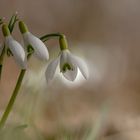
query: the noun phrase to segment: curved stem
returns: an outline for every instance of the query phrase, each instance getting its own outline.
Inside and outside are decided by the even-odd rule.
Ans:
[[[50,39],[60,37],[64,34],[57,33],[53,33],[51,34],[47,34],[41,37],[40,39],[44,42]]]

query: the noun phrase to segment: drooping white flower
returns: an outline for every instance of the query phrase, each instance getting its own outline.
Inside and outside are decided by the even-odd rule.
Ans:
[[[67,49],[64,50],[62,50],[59,56],[54,60],[50,62],[48,66],[45,74],[46,76],[47,83],[49,83],[53,78],[55,74],[56,70],[59,64],[60,71],[66,79],[70,81],[74,81],[76,78],[78,70],[79,69],[86,80],[88,77],[88,69],[86,63],[80,58],[74,55]]]
[[[28,29],[26,25],[21,21],[19,23],[19,27],[21,32],[23,36],[23,39],[25,47],[27,47],[31,46],[33,48],[34,52],[33,54],[39,58],[39,59],[43,60],[47,60],[49,59],[49,55],[48,50],[44,43],[38,38],[28,31]]]
[[[26,56],[23,48],[16,40],[15,41],[11,35],[7,36],[5,38],[5,43],[6,47],[8,47],[12,54],[15,60],[19,66],[23,69],[25,69],[27,65],[26,64]]]
[[[6,24],[3,24],[2,29],[3,34],[5,38],[5,42],[4,43],[7,50],[8,49],[9,49],[13,56],[17,64],[23,69],[27,68],[26,67],[26,57],[23,47],[12,37],[8,27]],[[2,50],[4,46],[4,45],[2,45]]]
[[[38,57],[39,59],[44,60],[48,60],[49,59],[49,55],[48,50],[44,43],[38,38],[29,32],[27,32],[23,34],[23,37],[25,46],[27,46],[31,45],[33,47],[34,51],[34,55]]]

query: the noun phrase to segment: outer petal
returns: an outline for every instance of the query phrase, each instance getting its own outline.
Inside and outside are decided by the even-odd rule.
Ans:
[[[26,67],[26,56],[24,50],[20,44],[10,36],[9,36],[5,38],[5,43],[8,48],[9,46],[9,48],[11,51],[13,55],[15,60],[22,69],[25,69]]]
[[[69,54],[69,56],[73,64],[77,66],[81,72],[85,79],[88,79],[89,73],[88,68],[85,62],[80,58],[71,54]]]
[[[29,32],[25,33],[23,35],[24,42],[26,46],[30,45],[34,48],[35,52],[34,52],[37,57],[42,60],[48,60],[49,59],[49,55],[47,47],[45,45],[40,39],[33,35]]]
[[[55,74],[56,70],[57,67],[60,61],[60,57],[58,57],[58,58],[50,62],[45,73],[47,82],[49,84],[53,78]]]

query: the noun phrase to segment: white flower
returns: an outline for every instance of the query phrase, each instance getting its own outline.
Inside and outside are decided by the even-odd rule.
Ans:
[[[88,77],[88,69],[84,61],[82,60],[78,57],[73,55],[69,50],[65,49],[66,50],[62,50],[60,54],[56,59],[51,62],[50,63],[47,68],[46,73],[45,72],[47,83],[48,83],[52,80],[55,74],[57,66],[59,65],[60,67],[60,72],[62,72],[63,76],[68,80],[73,81],[75,80],[77,75],[78,69],[78,67],[85,79],[89,78]]]
[[[26,56],[23,48],[16,40],[15,41],[11,35],[7,36],[5,38],[5,42],[6,48],[7,46],[10,50],[15,60],[19,66],[23,69],[27,68],[26,67]]]
[[[39,59],[44,60],[48,60],[49,59],[49,55],[48,50],[44,43],[38,38],[29,32],[25,32],[24,34],[23,32],[23,38],[24,44],[27,48],[30,44],[34,50],[34,55],[38,57]]]

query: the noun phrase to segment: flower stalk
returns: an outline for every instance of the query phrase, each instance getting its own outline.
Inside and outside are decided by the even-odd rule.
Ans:
[[[3,128],[8,117],[11,111],[17,96],[22,83],[22,81],[26,71],[24,68],[22,71],[21,69],[21,71],[18,78],[16,85],[16,86],[10,99],[5,111],[0,121],[0,129],[2,129]]]

